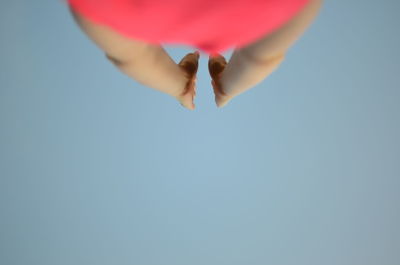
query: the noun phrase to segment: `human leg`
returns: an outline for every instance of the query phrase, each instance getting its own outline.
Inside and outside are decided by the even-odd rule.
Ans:
[[[189,72],[193,65],[197,66],[198,54],[189,54],[183,58],[179,64],[175,63],[162,46],[152,44],[126,37],[113,30],[108,27],[94,23],[76,12],[72,8],[70,10],[75,20],[80,27],[99,48],[105,52],[107,58],[122,72],[142,84],[170,95],[177,99],[183,106],[193,110],[194,105],[189,94],[194,94],[195,76],[197,68],[195,72]]]
[[[290,48],[309,26],[315,18],[322,4],[322,0],[311,0],[303,10],[281,28],[256,42],[240,49],[234,50],[233,54],[221,73],[219,79],[219,88],[213,91],[223,91],[216,99],[217,106],[221,107],[228,103],[231,99],[256,85],[262,81],[277,68],[284,59],[286,51]],[[215,59],[210,58],[210,63],[219,63]],[[218,83],[217,81],[213,79],[214,83]]]

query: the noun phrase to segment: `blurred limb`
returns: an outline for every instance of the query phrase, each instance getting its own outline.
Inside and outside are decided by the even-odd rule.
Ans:
[[[217,106],[221,107],[227,104],[231,99],[253,87],[262,81],[276,69],[284,59],[287,51],[301,36],[310,25],[317,15],[323,0],[310,0],[308,4],[292,19],[279,29],[256,42],[240,49],[236,49],[233,53],[228,63],[224,63],[220,56],[210,57],[209,64],[220,64],[223,69],[217,78],[213,78],[213,88],[220,94],[216,98]]]
[[[175,96],[177,100],[181,103],[181,105],[191,110],[195,109],[194,99],[196,95],[196,85],[197,79],[196,75],[198,70],[198,62],[200,55],[198,51],[193,53],[189,53],[181,59],[181,60],[178,64],[184,72],[186,76],[189,81],[186,84],[183,91],[182,91],[176,96]]]
[[[285,55],[283,54],[279,54],[274,57],[272,57],[266,61],[250,60],[239,53],[235,50],[228,64],[222,54],[209,58],[209,70],[212,77],[212,84],[215,96],[215,102],[218,107],[223,107],[231,100],[238,95],[249,89],[263,80],[278,67],[283,60]],[[234,71],[230,68],[228,67],[234,67]],[[235,72],[237,74],[232,77]]]
[[[101,25],[91,22],[70,8],[71,13],[79,26],[98,47],[105,52],[105,57],[116,66],[123,73],[140,83],[146,86],[167,94],[175,98],[185,107],[189,109],[194,109],[194,105],[192,101],[195,93],[195,85],[198,60],[198,53],[191,53],[185,56],[178,65],[175,63],[162,46],[148,43],[126,37],[120,34],[106,26]],[[194,72],[194,65],[196,68]]]

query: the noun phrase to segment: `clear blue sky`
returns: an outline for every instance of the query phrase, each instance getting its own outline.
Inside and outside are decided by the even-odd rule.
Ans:
[[[327,1],[315,23],[290,51],[280,69],[260,84],[231,101],[225,108],[219,109],[215,106],[205,55],[200,59],[196,111],[186,110],[169,96],[142,86],[117,71],[79,29],[61,1],[42,1],[15,0],[4,2],[0,13],[0,265],[109,265],[266,265],[396,265],[400,264],[400,117],[398,12],[400,7],[399,1]],[[191,50],[191,46],[166,46],[176,62]]]

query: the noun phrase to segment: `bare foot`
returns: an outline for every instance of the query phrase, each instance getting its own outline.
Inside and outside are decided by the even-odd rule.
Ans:
[[[210,55],[209,58],[208,66],[210,75],[212,79],[211,84],[212,84],[215,96],[215,101],[218,107],[220,108],[224,106],[228,103],[231,98],[225,92],[220,82],[222,74],[227,64],[226,60],[222,55],[218,54],[216,55]]]
[[[195,105],[193,101],[196,95],[196,84],[197,78],[196,76],[198,68],[199,52],[197,51],[193,53],[189,53],[181,59],[181,60],[178,64],[184,72],[184,73],[188,80],[186,85],[183,91],[177,98],[181,105],[191,110],[195,110]]]

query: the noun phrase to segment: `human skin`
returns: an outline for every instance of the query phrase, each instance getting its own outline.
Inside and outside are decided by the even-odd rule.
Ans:
[[[106,58],[118,68],[123,73],[140,83],[146,86],[167,94],[173,97],[181,103],[187,109],[194,110],[195,107],[193,101],[195,94],[196,75],[198,65],[199,53],[190,53],[183,57],[179,64],[175,63],[162,46],[152,44],[126,37],[106,26],[94,23],[70,8],[70,10],[75,20],[83,31],[105,54]]]
[[[199,52],[188,53],[177,65],[161,45],[156,45],[123,36],[110,28],[90,21],[70,8],[72,14],[76,22],[95,44],[105,52],[107,58],[123,73],[140,83],[146,86],[167,94],[175,98],[184,107],[191,110],[195,109],[194,99],[196,94],[196,87]],[[215,94],[215,102],[218,107],[223,107],[235,97],[258,84],[274,71],[283,60],[287,51],[305,31],[315,18],[322,4],[322,0],[310,0],[306,7],[279,29],[256,42],[239,49],[235,49],[228,63],[223,56],[217,54],[209,57],[208,67],[212,79],[211,83]]]
[[[310,0],[308,4],[295,16],[287,23],[277,30],[254,43],[240,49],[235,49],[228,63],[221,55],[209,58],[209,67],[215,95],[215,101],[218,107],[223,107],[234,98],[258,84],[271,74],[283,61],[287,51],[304,33],[314,20],[320,10],[323,0]],[[214,78],[211,72],[212,65],[218,71]]]

